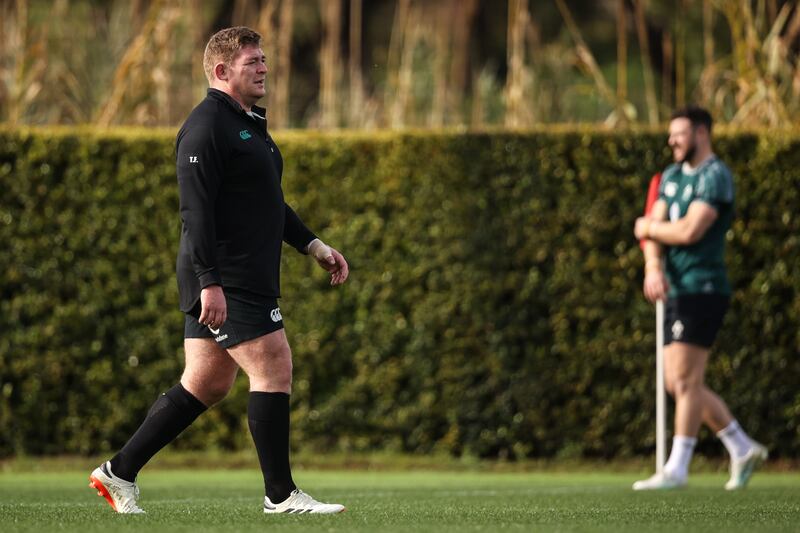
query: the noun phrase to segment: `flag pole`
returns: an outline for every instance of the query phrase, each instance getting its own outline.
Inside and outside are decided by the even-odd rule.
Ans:
[[[656,473],[663,473],[664,466],[666,461],[666,398],[664,368],[664,303],[662,299],[656,301]]]
[[[664,367],[664,301],[660,298],[656,303],[656,473],[662,473],[666,462],[666,397]],[[661,178],[660,173],[653,176],[649,184],[644,213],[645,217],[649,215],[653,205],[657,200]],[[640,245],[644,251],[645,240],[641,240]]]

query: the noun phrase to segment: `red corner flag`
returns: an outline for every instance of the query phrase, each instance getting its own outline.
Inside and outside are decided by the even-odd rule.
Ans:
[[[655,202],[657,201],[661,178],[661,173],[656,173],[651,179],[648,190],[644,212],[645,216],[649,215]],[[640,246],[643,250],[644,247],[644,240],[640,240]]]

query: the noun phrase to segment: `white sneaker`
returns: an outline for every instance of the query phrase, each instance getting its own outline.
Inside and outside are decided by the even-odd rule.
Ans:
[[[764,461],[768,458],[768,452],[767,448],[757,442],[753,442],[751,449],[745,456],[739,459],[731,459],[730,466],[731,477],[725,485],[725,490],[736,490],[745,488],[755,469]]]
[[[119,513],[134,514],[139,514],[146,512],[137,506],[136,502],[139,496],[139,489],[135,482],[130,482],[114,476],[111,471],[109,462],[106,462],[91,473],[89,486],[97,490],[98,496],[104,497],[114,510]]]
[[[339,504],[329,504],[320,502],[315,500],[309,495],[298,489],[295,489],[286,500],[278,504],[273,504],[265,495],[264,504],[264,513],[278,513],[301,514],[307,513],[318,514],[331,514],[343,512],[345,507]]]
[[[655,490],[667,490],[681,488],[686,486],[687,482],[686,478],[680,478],[672,476],[666,472],[661,473],[657,473],[645,480],[640,480],[635,482],[632,487],[634,491]]]

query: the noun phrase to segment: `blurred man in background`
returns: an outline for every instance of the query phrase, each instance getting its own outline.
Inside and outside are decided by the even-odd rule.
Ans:
[[[724,487],[729,490],[744,488],[754,470],[768,455],[765,447],[751,439],[732,416],[725,402],[704,384],[704,375],[711,347],[722,324],[731,293],[724,262],[725,236],[731,225],[734,207],[734,187],[730,169],[713,153],[711,142],[712,118],[705,109],[689,107],[673,113],[669,129],[669,144],[676,162],[664,171],[657,200],[649,216],[637,219],[634,231],[637,238],[644,239],[645,273],[644,294],[651,303],[666,298],[664,351],[666,388],[675,400],[675,434],[670,455],[663,472],[634,484],[634,490],[670,489],[684,486],[687,482],[689,465],[701,423],[705,422],[723,442],[731,457],[731,477]]]
[[[204,67],[210,86],[206,99],[194,109],[177,135],[177,173],[183,226],[177,263],[181,309],[186,313],[184,327],[186,366],[180,382],[157,399],[139,429],[113,458],[93,471],[90,484],[120,513],[140,513],[136,475],[152,456],[174,439],[204,411],[227,395],[241,367],[250,379],[248,422],[265,479],[264,513],[336,513],[345,510],[342,505],[320,503],[298,489],[292,479],[289,458],[289,398],[292,380],[292,359],[279,308],[279,274],[282,240],[312,257],[331,274],[332,286],[346,282],[349,267],[341,254],[318,239],[285,202],[281,186],[283,159],[266,128],[265,110],[254,105],[265,93],[267,68],[259,34],[243,26],[222,30],[211,37],[204,54]]]

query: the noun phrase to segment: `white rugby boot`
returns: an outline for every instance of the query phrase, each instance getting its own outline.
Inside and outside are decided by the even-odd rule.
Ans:
[[[745,488],[755,469],[768,458],[768,451],[766,447],[757,442],[753,441],[750,451],[746,455],[739,459],[731,458],[730,467],[731,476],[729,480],[725,485],[725,489],[731,491]]]
[[[90,476],[90,482],[89,486],[97,490],[97,495],[104,497],[114,510],[119,513],[132,514],[141,514],[146,512],[137,506],[137,502],[139,495],[139,489],[135,482],[130,482],[114,476],[110,468],[110,463],[106,462],[92,472]]]
[[[647,479],[636,481],[633,485],[632,489],[636,491],[655,490],[665,490],[676,489],[685,487],[687,483],[687,479],[685,478],[674,477],[666,472],[661,473],[657,473]]]
[[[275,513],[302,514],[333,514],[345,511],[345,506],[338,504],[330,504],[317,501],[309,495],[298,489],[295,489],[286,500],[278,504],[273,504],[268,497],[265,496],[264,503],[264,513],[270,514]]]

